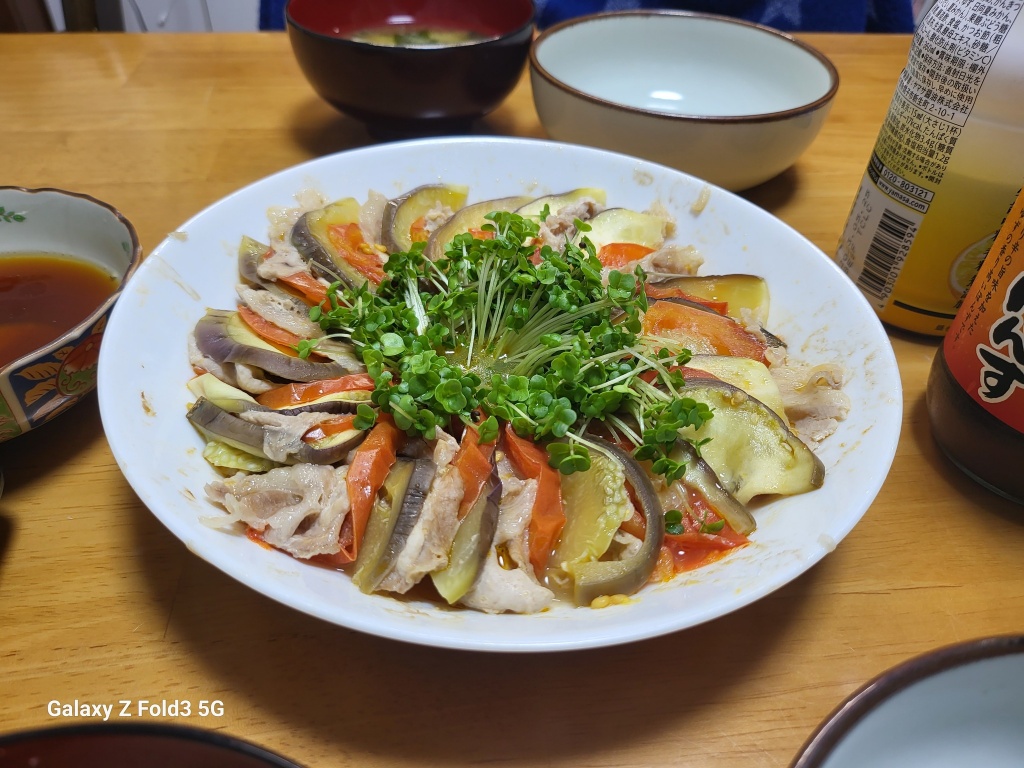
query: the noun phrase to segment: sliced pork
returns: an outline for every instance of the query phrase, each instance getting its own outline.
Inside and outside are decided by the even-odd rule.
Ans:
[[[348,466],[336,467],[300,464],[292,466],[273,469],[263,474],[247,475],[240,474],[228,479],[209,483],[205,489],[209,499],[226,510],[229,516],[213,521],[220,526],[240,521],[262,534],[265,542],[298,558],[307,559],[316,555],[337,553],[340,549],[341,526],[350,508],[346,485]]]
[[[471,589],[459,602],[465,606],[490,613],[533,613],[546,609],[554,599],[553,593],[538,582],[529,561],[528,542],[528,526],[537,491],[537,481],[532,479],[524,480],[516,476],[507,458],[500,455],[497,465],[502,485],[502,495],[494,543],[484,563],[483,569]]]
[[[449,435],[438,428],[432,459],[437,469],[418,518],[391,570],[379,585],[380,590],[404,593],[429,573],[447,564],[450,549],[459,524],[458,510],[464,494],[463,480],[452,463],[458,450],[458,443]]]

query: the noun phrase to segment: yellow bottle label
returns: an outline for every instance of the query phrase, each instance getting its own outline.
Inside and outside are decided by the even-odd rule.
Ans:
[[[913,331],[941,336],[948,330],[959,302],[978,269],[1024,177],[1019,148],[1000,154],[989,126],[968,123],[994,61],[1022,7],[1018,1],[992,0],[981,13],[972,3],[940,3],[926,16],[918,31],[837,250],[836,262],[856,283],[884,322]]]

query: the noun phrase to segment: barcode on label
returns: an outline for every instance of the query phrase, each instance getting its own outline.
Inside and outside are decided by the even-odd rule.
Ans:
[[[862,291],[875,299],[884,300],[890,292],[895,278],[894,274],[907,250],[905,244],[916,232],[915,222],[900,216],[887,209],[883,211],[878,225],[867,251],[862,271],[856,282]]]

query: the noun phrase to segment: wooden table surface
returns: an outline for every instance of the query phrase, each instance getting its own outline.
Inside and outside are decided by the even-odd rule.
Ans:
[[[493,655],[418,647],[367,636],[310,618],[259,595],[194,556],[147,511],[121,476],[104,437],[95,396],[43,428],[0,446],[6,489],[0,503],[0,731],[66,724],[75,719],[49,715],[48,703],[191,702],[191,716],[142,718],[214,729],[254,741],[308,766],[456,766],[489,763],[511,766],[786,766],[817,724],[847,695],[880,671],[930,648],[975,637],[1024,631],[1024,510],[983,490],[952,468],[932,445],[923,392],[936,341],[891,331],[906,394],[902,436],[889,478],[863,520],[832,554],[795,581],[755,604],[697,628],[636,644],[591,651],[533,655]],[[371,143],[364,129],[321,103],[301,77],[283,33],[222,35],[0,35],[0,184],[61,187],[91,194],[118,206],[134,222],[147,252],[194,213],[243,185],[309,158]],[[822,135],[793,169],[745,194],[832,254],[910,43],[907,36],[806,35],[839,67],[843,83]],[[506,103],[475,128],[481,133],[542,137],[526,78]],[[222,701],[222,712],[199,715],[200,701]]]

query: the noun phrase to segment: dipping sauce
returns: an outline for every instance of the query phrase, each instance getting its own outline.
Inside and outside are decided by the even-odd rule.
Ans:
[[[465,29],[454,29],[424,26],[413,24],[392,24],[379,27],[364,29],[351,34],[350,38],[355,41],[376,45],[402,47],[435,47],[465,44],[484,39],[484,35]]]
[[[54,340],[84,320],[118,288],[119,279],[100,267],[66,255],[45,253],[14,253],[0,255],[0,366],[4,366]]]

